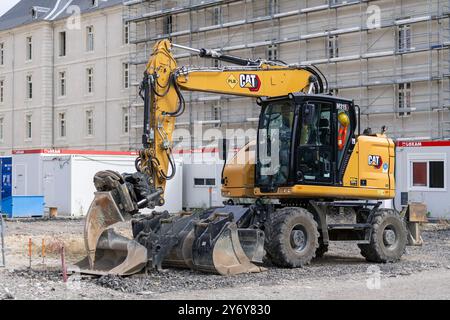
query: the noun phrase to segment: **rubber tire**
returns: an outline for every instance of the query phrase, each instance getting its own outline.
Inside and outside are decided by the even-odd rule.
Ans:
[[[408,233],[404,219],[393,210],[385,209],[381,209],[376,212],[372,220],[372,235],[370,244],[359,244],[358,246],[361,251],[361,255],[369,262],[381,263],[398,262],[405,251],[407,243],[407,237]],[[389,249],[385,246],[383,238],[383,232],[388,225],[394,229],[397,237],[396,241],[397,241],[395,248]]]
[[[304,208],[290,207],[275,210],[266,223],[265,232],[265,248],[268,257],[275,266],[287,268],[292,268],[301,267],[310,263],[316,254],[316,251],[319,246],[319,234],[317,224],[312,214]],[[297,252],[291,247],[290,236],[292,229],[299,224],[303,226],[307,235],[307,242],[305,247],[301,253]]]

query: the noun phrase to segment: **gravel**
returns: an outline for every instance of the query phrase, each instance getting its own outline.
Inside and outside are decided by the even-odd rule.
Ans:
[[[424,232],[425,245],[421,247],[409,247],[401,262],[375,265],[366,263],[360,255],[355,245],[333,243],[324,258],[315,260],[312,264],[303,268],[295,269],[284,269],[266,265],[268,269],[266,272],[227,277],[211,274],[206,274],[190,270],[168,269],[163,272],[151,271],[147,274],[140,274],[129,277],[123,277],[109,275],[97,278],[88,277],[82,280],[102,287],[122,292],[145,295],[185,290],[193,290],[231,288],[249,285],[256,286],[265,286],[278,285],[295,281],[317,279],[352,278],[355,274],[366,275],[374,267],[382,276],[389,277],[408,276],[415,273],[432,269],[450,267],[446,264],[450,259],[450,249],[442,250],[450,238],[450,229]],[[40,271],[27,269],[14,271],[15,275],[29,279],[55,281],[60,281],[62,276],[59,270],[50,271],[46,270]],[[426,253],[426,259],[422,258]]]
[[[112,289],[130,293],[140,293],[144,292],[161,293],[184,290],[188,291],[192,290],[213,289],[231,288],[249,285],[256,286],[268,286],[286,284],[292,282],[300,282],[304,280],[344,278],[350,279],[356,274],[368,274],[368,266],[374,266],[361,259],[357,262],[353,260],[336,263],[334,257],[326,257],[319,263],[297,269],[287,269],[268,267],[267,272],[226,277],[217,275],[204,274],[188,270],[170,269],[163,273],[152,272],[147,275],[138,275],[130,277],[123,277],[107,275],[93,281],[97,285]],[[419,272],[443,267],[441,263],[420,261],[403,261],[398,263],[376,265],[383,276],[388,277],[407,276]]]
[[[20,269],[16,270],[11,271],[15,276],[22,277],[29,280],[44,281],[51,281],[56,282],[61,281],[62,277],[62,273],[59,271],[53,270],[45,270],[25,269]]]
[[[369,264],[362,258],[356,245],[345,243],[331,243],[329,252],[321,259],[316,259],[309,265],[303,268],[295,269],[282,269],[267,265],[267,271],[262,273],[237,275],[229,277],[186,270],[172,269],[161,272],[152,271],[128,277],[111,276],[95,277],[81,277],[81,283],[84,289],[68,296],[65,290],[63,298],[74,299],[122,298],[131,299],[152,298],[162,294],[206,290],[233,288],[237,289],[260,288],[266,288],[283,285],[304,284],[310,281],[323,281],[326,286],[336,280],[343,281],[366,278],[369,273],[379,272],[381,276],[387,279],[394,278],[406,278],[424,271],[430,271],[440,269],[450,269],[450,226],[438,227],[432,226],[423,232],[424,245],[420,247],[408,247],[406,252],[401,261],[397,263],[379,264]],[[23,266],[9,271],[0,271],[0,299],[10,299],[28,297],[61,296],[62,276],[59,267],[28,269]],[[24,289],[31,292],[23,292],[14,287],[16,282],[26,283]]]

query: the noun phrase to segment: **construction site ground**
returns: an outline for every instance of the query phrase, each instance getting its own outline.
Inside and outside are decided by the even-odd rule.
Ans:
[[[331,243],[329,252],[322,259],[316,259],[307,267],[296,269],[282,269],[267,265],[268,271],[257,274],[246,274],[228,277],[183,270],[170,269],[165,272],[151,272],[123,278],[114,276],[94,277],[87,277],[76,274],[70,275],[67,283],[62,282],[60,247],[64,244],[68,265],[73,264],[85,256],[83,240],[83,220],[56,219],[58,220],[24,220],[6,221],[6,268],[0,268],[0,299],[243,299],[247,300],[258,299],[450,299],[450,225],[446,223],[425,225],[423,233],[424,245],[420,247],[408,247],[406,253],[400,262],[391,264],[369,264],[360,255],[356,244],[342,243]],[[129,234],[130,227],[123,223],[116,228],[124,234]],[[32,238],[32,253],[31,268],[29,268],[28,243]],[[42,256],[42,239],[45,239],[46,256],[44,262]]]

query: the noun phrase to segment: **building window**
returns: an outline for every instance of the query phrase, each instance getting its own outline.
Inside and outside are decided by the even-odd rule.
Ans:
[[[3,67],[4,63],[4,43],[0,43],[0,65],[2,65]]]
[[[266,5],[267,15],[270,16],[271,16],[275,14],[279,13],[279,1],[277,0],[267,0],[267,7]]]
[[[436,188],[441,189],[445,188],[444,173],[444,161],[431,161],[427,164],[429,164],[429,187],[432,188]]]
[[[31,11],[31,15],[33,19],[37,19],[38,17],[38,11],[34,8],[32,8]]]
[[[204,186],[205,184],[205,179],[201,178],[194,178],[194,185],[197,186]]]
[[[0,80],[0,103],[3,103],[4,101],[4,80]]]
[[[86,29],[86,40],[87,38],[86,49],[89,53],[90,52],[94,51],[94,27],[92,26],[88,26]]]
[[[407,51],[411,49],[411,29],[410,25],[402,25],[398,27],[398,49],[400,52]]]
[[[221,7],[215,7],[213,8],[212,17],[212,25],[220,25],[222,21],[222,11]]]
[[[441,191],[446,188],[445,178],[446,176],[446,159],[445,155],[432,155],[428,156],[423,154],[415,156],[413,154],[410,158],[410,190],[434,191]]]
[[[266,54],[267,60],[272,61],[278,60],[278,45],[269,45],[266,50]]]
[[[338,37],[339,36],[329,36],[327,40],[327,46],[328,58],[335,58],[339,56]]]
[[[60,87],[60,96],[66,96],[66,72],[61,72],[59,73]]]
[[[221,107],[220,105],[216,105],[212,107],[212,120],[216,121],[220,121],[221,119]],[[215,126],[215,127],[219,127],[220,125],[220,123],[216,123]]]
[[[62,56],[66,56],[66,32],[60,32],[59,35],[59,56],[64,57]]]
[[[130,28],[130,24],[129,22],[125,22],[124,24],[123,35],[123,40],[124,44],[129,44]]]
[[[31,36],[26,38],[26,58],[28,61],[32,60],[32,55],[33,47],[32,42],[32,38]]]
[[[163,33],[165,34],[169,34],[173,32],[173,18],[170,14],[169,16],[165,17],[163,21]]]
[[[86,72],[87,72],[87,93],[93,93],[94,89],[94,72],[93,68],[88,68]]]
[[[194,178],[194,185],[197,186],[208,186],[206,187],[216,186],[216,179],[212,178]]]
[[[409,110],[405,112],[399,110],[406,109],[410,109],[411,107],[411,83],[403,83],[398,85],[398,100],[399,116],[402,117],[408,116],[412,113]]]
[[[127,63],[123,63],[123,87],[126,89],[128,89],[130,85],[129,76],[129,64]]]
[[[93,136],[94,130],[94,125],[93,112],[92,110],[88,110],[87,112],[86,110],[86,135],[89,136]]]
[[[59,133],[61,138],[65,138],[66,136],[66,129],[67,131],[66,124],[66,120],[65,113],[59,113],[59,127],[60,129]]]
[[[33,88],[32,75],[28,75],[26,78],[27,86],[27,97],[30,101],[33,97]]]
[[[413,177],[413,183],[412,185],[416,187],[426,187],[427,185],[427,162],[414,162],[412,163]]]
[[[0,117],[0,141],[3,141],[4,139],[4,118],[2,117]]]
[[[25,136],[27,140],[32,139],[32,115],[26,115],[26,119],[25,124],[26,133]]]
[[[129,121],[129,108],[127,107],[123,107],[122,110],[122,133],[127,134],[129,133],[130,124]]]

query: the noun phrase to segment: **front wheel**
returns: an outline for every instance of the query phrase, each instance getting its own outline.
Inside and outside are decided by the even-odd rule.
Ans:
[[[394,262],[399,261],[404,252],[407,244],[407,229],[404,219],[398,215],[394,210],[379,210],[372,220],[372,236],[369,244],[362,244],[358,245],[361,250],[361,254],[365,257],[367,261],[379,263]]]
[[[286,267],[290,268],[301,267],[310,263],[315,256],[319,245],[319,236],[317,224],[312,214],[303,208],[290,207],[292,208],[283,208],[275,211],[266,224],[265,233],[266,238],[265,243],[265,249],[273,264],[280,267]]]

